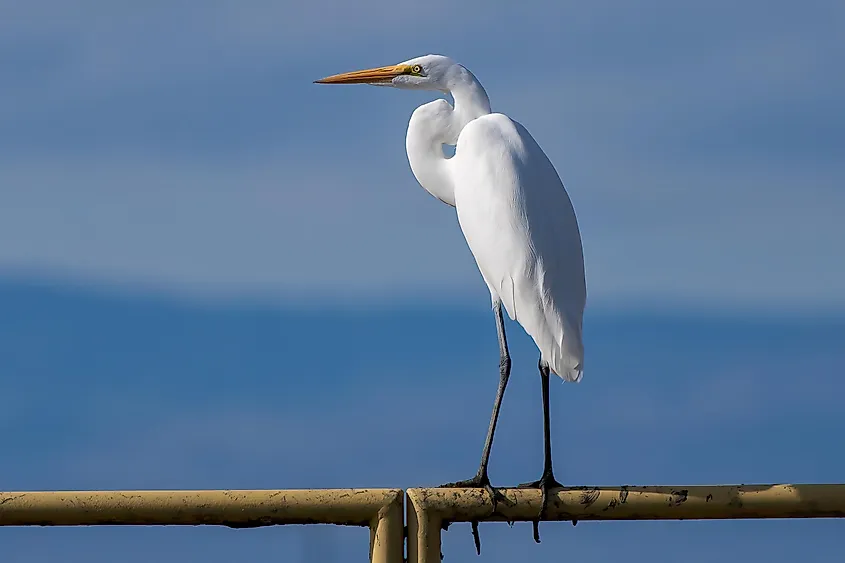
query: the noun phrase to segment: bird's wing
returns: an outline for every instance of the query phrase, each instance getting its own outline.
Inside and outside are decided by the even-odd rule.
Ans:
[[[501,114],[491,114],[472,121],[462,132],[450,165],[454,180],[456,208],[463,233],[494,299],[500,298],[511,318],[517,320],[534,340],[553,371],[565,380],[580,381],[583,370],[582,319],[586,296],[583,254],[577,220],[570,200],[556,171],[546,155],[524,127]]]

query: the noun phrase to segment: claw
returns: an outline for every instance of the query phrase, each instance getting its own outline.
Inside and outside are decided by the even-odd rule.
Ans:
[[[492,486],[486,473],[480,473],[470,479],[441,485],[437,488],[482,488],[490,495],[494,514],[497,512],[498,502],[507,502],[506,497],[496,488]],[[471,521],[472,533],[477,554],[480,555],[481,549],[480,537],[478,530],[478,521]]]
[[[544,471],[542,478],[537,481],[521,484],[517,488],[529,488],[540,489],[542,493],[541,509],[537,520],[532,521],[534,541],[540,544],[539,529],[539,521],[545,518],[548,505],[548,494],[550,490],[564,487],[555,479],[552,470]]]

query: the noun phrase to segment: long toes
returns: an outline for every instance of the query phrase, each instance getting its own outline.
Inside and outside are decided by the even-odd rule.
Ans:
[[[545,516],[547,511],[549,499],[550,490],[563,488],[564,487],[553,478],[544,483],[541,488],[542,492],[542,498],[540,518],[543,519]]]
[[[529,483],[523,483],[518,485],[517,488],[524,489],[537,489],[541,488],[541,481],[537,480],[539,481],[527,482]]]
[[[481,556],[480,555],[481,551],[481,546],[479,533],[478,528],[478,521],[473,520],[471,523],[472,532],[474,543],[476,549],[477,555]]]
[[[533,522],[532,520],[533,530],[533,538],[536,544],[537,543],[541,543],[539,533],[539,520],[534,520]]]
[[[548,504],[549,491],[553,489],[563,488],[563,485],[556,480],[552,474],[546,474],[539,480],[518,485],[518,488],[527,489],[540,489],[542,497],[540,513],[537,520],[532,520],[533,528],[533,538],[536,543],[540,543],[539,528],[539,521],[545,518],[547,512]]]
[[[486,491],[490,496],[493,507],[493,511],[495,514],[497,507],[498,501],[501,494],[488,483],[484,487]]]
[[[542,485],[545,490],[549,490],[558,488],[562,488],[565,486],[560,483],[553,477],[546,479]]]
[[[546,515],[548,506],[548,491],[544,488],[542,491],[542,495],[540,515],[540,519],[544,519]]]
[[[436,488],[479,488],[485,486],[481,479],[474,477],[474,478],[440,485]]]
[[[493,514],[497,513],[498,506],[500,502],[506,504],[510,504],[510,502],[504,494],[498,489],[487,483],[484,488],[490,496],[493,507]]]
[[[540,543],[539,528],[539,522],[545,518],[547,513],[548,503],[548,486],[541,486],[541,495],[542,493],[541,507],[538,520],[533,521],[533,534],[535,543]]]

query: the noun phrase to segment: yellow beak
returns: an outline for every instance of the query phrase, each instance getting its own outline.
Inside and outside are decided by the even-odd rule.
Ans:
[[[372,84],[387,83],[396,77],[408,73],[411,68],[407,65],[394,65],[392,66],[380,67],[350,72],[329,76],[315,81],[315,83],[326,84]]]

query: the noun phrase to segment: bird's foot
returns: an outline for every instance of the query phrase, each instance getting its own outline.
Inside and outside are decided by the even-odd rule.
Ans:
[[[493,506],[493,513],[497,512],[498,502],[507,502],[506,497],[496,488],[491,485],[489,478],[486,472],[479,472],[476,476],[470,479],[441,485],[437,488],[484,488],[490,496]]]
[[[486,471],[480,471],[477,475],[471,479],[443,484],[437,488],[484,488],[490,496],[493,507],[493,515],[497,512],[498,503],[501,501],[507,503],[506,497],[496,488],[492,486],[487,475]],[[471,522],[473,538],[477,554],[480,555],[481,547],[477,521]]]
[[[540,544],[539,529],[539,521],[545,517],[548,505],[548,495],[550,490],[555,489],[563,488],[563,485],[556,480],[551,469],[544,471],[542,477],[537,481],[521,484],[517,488],[526,488],[541,489],[542,495],[541,508],[538,519],[533,521],[533,533],[535,542]]]

